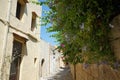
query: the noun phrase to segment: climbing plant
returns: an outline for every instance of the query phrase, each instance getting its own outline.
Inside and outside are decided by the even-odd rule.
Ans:
[[[60,44],[58,47],[58,49],[62,51],[64,56],[66,57],[66,60],[64,60],[74,64],[78,63],[82,63],[84,62],[89,63],[105,61],[110,62],[114,60],[114,56],[112,51],[110,45],[109,33],[111,28],[110,29],[109,24],[113,17],[118,13],[120,1],[118,0],[48,0],[40,3],[43,4],[47,4],[50,9],[51,10],[46,13],[48,14],[41,19],[44,21],[44,24],[50,23],[53,25],[48,28],[49,33],[50,32],[57,32],[56,34],[52,35],[52,36],[56,38],[56,39]]]

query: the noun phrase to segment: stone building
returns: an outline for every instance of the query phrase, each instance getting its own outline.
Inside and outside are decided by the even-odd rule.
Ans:
[[[33,4],[28,0],[0,0],[0,50],[0,80],[39,80],[40,74],[39,64],[40,58],[40,38],[40,27],[36,24],[39,24],[39,16],[41,16],[41,7],[38,5]]]
[[[46,43],[46,42],[42,40],[39,42],[41,42],[40,46],[41,44],[40,49],[41,49],[40,52],[40,77],[47,76],[49,75],[49,66],[50,68],[49,63],[49,43]]]
[[[55,46],[53,46],[43,40],[39,41],[41,42],[40,47],[40,54],[41,52],[40,57],[40,77],[45,77],[50,75],[54,73],[61,67],[63,67],[63,62],[61,58],[62,56],[63,55],[59,52],[58,51]]]

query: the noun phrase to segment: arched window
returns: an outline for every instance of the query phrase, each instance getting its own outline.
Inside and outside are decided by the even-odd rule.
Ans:
[[[43,66],[43,64],[45,61],[43,58],[41,61],[41,66]]]

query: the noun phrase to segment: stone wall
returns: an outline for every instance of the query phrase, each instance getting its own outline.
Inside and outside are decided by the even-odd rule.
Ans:
[[[40,57],[40,71],[41,77],[44,77],[49,76],[49,75],[54,73],[59,69],[62,64],[61,65],[62,61],[60,61],[61,55],[61,53],[56,50],[56,47],[51,45],[43,40],[40,40],[40,54],[41,52]]]
[[[115,17],[114,17],[110,24],[111,24],[112,28],[111,29],[110,38],[111,42],[111,46],[115,55],[118,61],[119,59],[120,61],[120,15],[119,15]]]
[[[55,46],[51,46],[50,44],[50,74],[52,74],[58,70],[61,65],[60,61],[61,55],[61,53],[57,51]]]
[[[41,7],[38,5],[33,4],[28,1],[30,0],[19,0],[19,1],[23,1],[27,2],[25,6],[21,5],[26,8],[21,11],[25,14],[22,15],[23,18],[22,19],[18,19],[16,16],[17,2],[18,0],[0,0],[0,34],[0,68],[0,80],[9,80],[10,72],[10,68],[12,60],[13,46],[13,41],[16,40],[16,35],[15,37],[16,34],[18,38],[19,37],[17,40],[23,44],[22,49],[22,58],[20,66],[19,65],[20,69],[19,80],[39,80],[40,76],[40,70],[39,66],[40,60],[40,25],[36,26],[36,28],[35,32],[31,31],[32,13],[33,12],[35,13],[37,17],[36,18],[36,24],[37,24],[41,23],[39,21],[38,15],[40,18],[41,14]],[[25,42],[21,41],[21,38],[25,40]]]
[[[48,76],[50,72],[50,59],[49,55],[50,57],[49,48],[49,43],[46,42],[42,40],[39,42],[41,42],[40,45],[40,64],[39,62],[40,66],[40,77]]]
[[[74,80],[119,80],[120,78],[120,72],[114,69],[113,69],[109,66],[105,64],[98,65],[96,64],[87,65],[87,66],[84,64],[78,64],[74,66],[72,64],[71,69],[71,71],[74,78]]]

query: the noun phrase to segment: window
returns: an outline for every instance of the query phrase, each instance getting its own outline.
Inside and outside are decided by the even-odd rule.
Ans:
[[[37,58],[34,58],[34,64],[36,68],[37,66]]]
[[[43,66],[43,64],[45,61],[43,58],[41,61],[41,66]]]
[[[34,32],[36,28],[36,18],[37,14],[36,16],[35,12],[32,12],[32,16],[31,25],[31,31],[33,31]]]
[[[21,53],[22,55],[22,43],[18,42],[20,41],[14,40],[13,45],[12,57],[12,61],[10,71],[10,80],[19,80],[20,68],[20,66],[22,57]]]
[[[34,58],[34,65],[36,63],[37,59],[38,58]]]
[[[21,20],[25,11],[24,12],[26,3],[24,0],[18,0],[17,4],[16,13],[16,17],[20,20]]]
[[[18,1],[17,3],[16,17],[19,19],[20,19],[20,17],[21,5]]]
[[[9,80],[19,80],[20,70],[22,60],[23,56],[23,54],[24,56],[26,52],[25,51],[26,48],[25,47],[26,39],[15,34],[14,35],[13,47],[12,52],[12,60],[10,69],[10,73]]]

